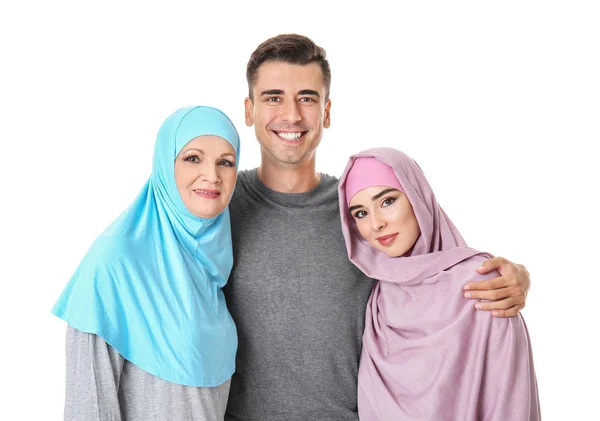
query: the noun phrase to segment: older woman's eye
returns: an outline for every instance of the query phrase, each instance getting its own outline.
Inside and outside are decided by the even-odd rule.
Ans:
[[[200,162],[200,159],[196,156],[190,156],[185,158],[185,161],[195,163]]]
[[[219,160],[219,165],[223,166],[227,166],[230,167],[235,166],[235,164],[228,160],[224,159],[220,161]]]

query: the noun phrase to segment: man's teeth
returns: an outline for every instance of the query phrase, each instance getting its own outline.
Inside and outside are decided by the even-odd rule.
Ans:
[[[279,132],[278,135],[286,140],[291,140],[289,141],[296,140],[302,136],[302,133],[300,132],[291,133],[289,132]]]

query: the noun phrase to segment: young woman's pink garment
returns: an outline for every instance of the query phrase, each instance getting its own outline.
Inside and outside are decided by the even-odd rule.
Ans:
[[[522,317],[494,318],[489,313],[474,310],[472,301],[464,298],[462,287],[468,281],[493,278],[499,274],[478,275],[475,270],[490,255],[469,248],[456,228],[439,205],[431,188],[419,166],[402,152],[389,148],[374,148],[351,157],[339,184],[339,193],[342,228],[350,260],[367,275],[379,281],[374,288],[367,305],[366,320],[359,370],[358,407],[361,421],[402,421],[407,420],[430,421],[504,421],[541,420],[537,387],[528,332]],[[347,177],[355,159],[373,157],[391,167],[412,205],[421,230],[421,235],[411,250],[403,257],[390,257],[377,250],[361,237],[349,212],[346,195]]]

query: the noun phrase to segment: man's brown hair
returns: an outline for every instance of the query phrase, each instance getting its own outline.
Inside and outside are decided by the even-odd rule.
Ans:
[[[320,65],[323,75],[323,80],[325,87],[325,102],[329,99],[331,79],[331,73],[325,50],[317,45],[308,37],[296,34],[282,34],[271,38],[260,44],[252,54],[247,65],[246,75],[248,84],[250,101],[254,101],[253,94],[253,88],[256,83],[258,70],[263,63],[270,61],[277,61],[291,64],[306,65],[315,62]]]

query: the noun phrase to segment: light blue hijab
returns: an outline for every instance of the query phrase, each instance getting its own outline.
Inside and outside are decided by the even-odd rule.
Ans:
[[[183,385],[209,387],[220,385],[234,373],[237,344],[236,328],[226,305],[222,288],[228,279],[233,263],[229,209],[210,219],[197,218],[187,210],[179,194],[174,177],[174,161],[181,150],[190,140],[202,135],[214,135],[226,139],[233,147],[239,163],[239,136],[233,124],[225,114],[214,108],[198,106],[179,109],[164,122],[158,133],[154,153],[152,175],[133,204],[95,240],[51,312],[76,329],[100,336],[126,359],[145,371],[168,381]]]

